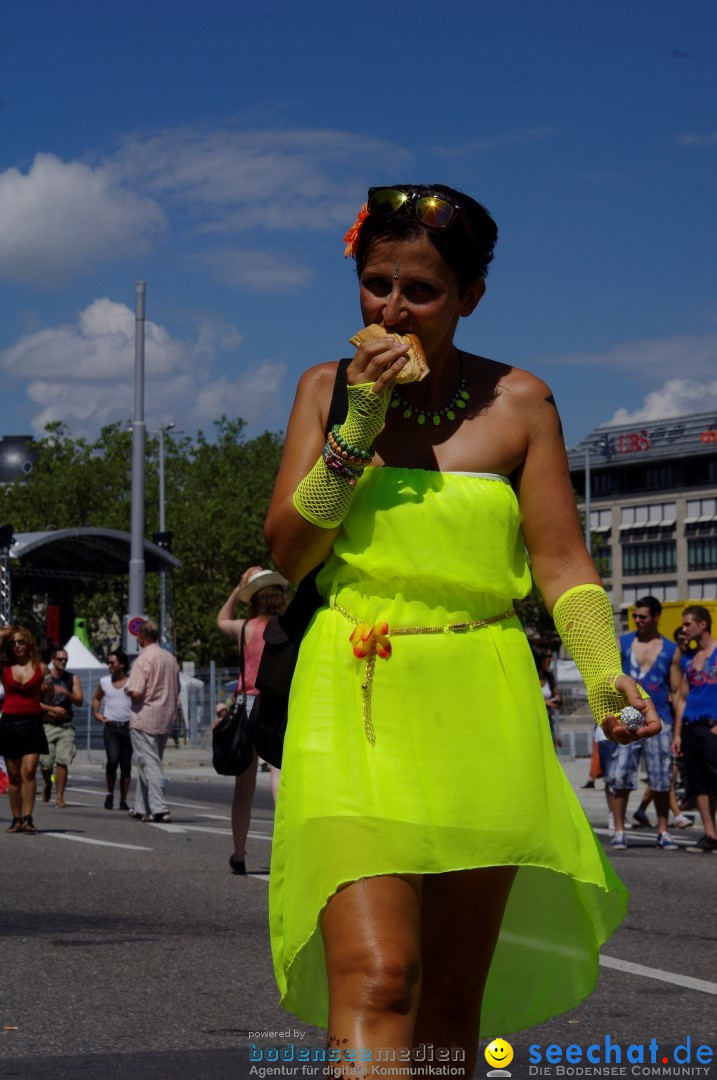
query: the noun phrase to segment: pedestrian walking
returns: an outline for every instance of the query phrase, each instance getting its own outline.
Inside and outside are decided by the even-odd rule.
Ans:
[[[465,194],[443,186],[374,188],[345,241],[357,264],[361,317],[368,330],[347,365],[322,364],[307,371],[299,383],[265,531],[275,566],[291,581],[323,563],[316,582],[323,601],[303,639],[292,684],[272,851],[270,918],[275,971],[284,1008],[329,1031],[329,1046],[401,1050],[429,1044],[464,1051],[464,1076],[473,1076],[479,1035],[519,1030],[573,1007],[595,984],[598,947],[623,918],[628,896],[595,838],[555,754],[531,650],[512,604],[531,589],[530,567],[563,640],[586,680],[590,705],[609,738],[628,743],[658,733],[660,720],[621,666],[610,602],[584,545],[553,396],[545,384],[525,371],[468,352],[453,343],[458,323],[476,311],[498,231],[487,210]],[[349,385],[345,422],[325,430],[333,388],[340,377]],[[630,702],[648,721],[638,734],[626,730],[616,716]]]
[[[167,739],[171,731],[178,705],[180,688],[179,667],[173,654],[159,646],[159,628],[153,620],[146,620],[140,626],[138,639],[141,650],[132,667],[124,693],[131,698],[132,708],[130,730],[133,753],[137,768],[135,807],[129,811],[130,816],[140,821],[171,822],[171,816],[164,795],[166,780],[163,765],[163,757]]]
[[[682,630],[696,646],[694,653],[685,655],[682,660],[683,684],[675,726],[674,739],[675,752],[683,758],[688,791],[694,795],[704,832],[694,847],[687,849],[690,854],[704,853],[708,854],[717,851],[717,829],[715,823],[715,815],[717,808],[717,640],[712,635],[712,622],[710,612],[701,605],[689,605],[683,612]]]
[[[64,798],[70,766],[76,755],[76,731],[73,720],[73,706],[81,706],[85,700],[78,676],[66,669],[68,655],[65,647],[57,646],[52,649],[50,671],[55,689],[55,694],[51,704],[53,710],[45,710],[43,717],[49,752],[41,756],[40,765],[44,781],[42,801],[49,802],[52,794],[53,778],[56,785],[56,807],[65,809],[66,803]]]
[[[108,655],[109,675],[101,677],[93,698],[93,715],[103,726],[103,738],[106,754],[106,794],[104,808],[111,811],[114,806],[114,794],[118,768],[120,772],[120,793],[119,810],[129,811],[127,800],[131,778],[132,746],[130,723],[132,715],[132,701],[124,691],[128,681],[128,658],[123,650],[117,649]]]
[[[247,569],[217,615],[217,626],[225,634],[235,640],[239,648],[244,631],[244,684],[237,689],[245,694],[247,714],[249,716],[257,695],[256,677],[264,645],[263,633],[269,619],[284,612],[287,603],[285,579],[276,572],[254,566]],[[228,861],[233,874],[246,875],[245,849],[250,820],[251,808],[256,786],[258,757],[255,751],[249,768],[236,777],[232,807],[232,827],[234,850]],[[279,770],[270,765],[272,792],[275,801],[278,787]],[[248,617],[235,618],[238,604],[248,605]]]

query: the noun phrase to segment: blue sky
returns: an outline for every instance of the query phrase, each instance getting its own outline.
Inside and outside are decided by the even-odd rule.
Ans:
[[[244,416],[251,432],[284,429],[298,376],[309,364],[351,353],[347,340],[360,324],[353,264],[342,257],[342,238],[372,183],[443,181],[471,193],[492,211],[501,233],[485,299],[456,339],[462,347],[533,370],[552,384],[570,446],[600,422],[648,419],[717,407],[717,338],[715,168],[717,156],[716,7],[713,0],[609,0],[600,4],[562,0],[348,5],[336,3],[127,2],[104,9],[93,0],[35,1],[5,11],[0,38],[0,435],[39,432],[48,420],[63,419],[76,434],[94,435],[103,423],[132,415],[134,280],[147,280],[147,420],[150,428],[173,419],[184,431],[207,430],[221,413]]]

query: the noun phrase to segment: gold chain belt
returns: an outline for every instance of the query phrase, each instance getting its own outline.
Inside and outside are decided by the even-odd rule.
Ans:
[[[515,614],[514,607],[489,618],[426,627],[416,626],[390,628],[388,623],[383,621],[370,625],[361,622],[338,604],[332,608],[355,625],[349,639],[355,656],[359,659],[366,659],[366,673],[362,684],[363,712],[364,726],[366,737],[371,746],[375,745],[375,732],[372,721],[371,712],[372,684],[377,657],[383,659],[390,659],[392,647],[389,639],[393,637],[464,632],[470,632],[507,619]]]

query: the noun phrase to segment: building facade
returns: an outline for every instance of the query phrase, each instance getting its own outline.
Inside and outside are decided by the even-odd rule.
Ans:
[[[596,428],[568,455],[572,481],[580,501],[580,510],[585,510],[586,479],[589,475],[590,517],[593,539],[593,553],[616,612],[624,613],[636,598],[649,593],[664,602],[698,602],[717,599],[717,414],[710,412],[639,424]]]

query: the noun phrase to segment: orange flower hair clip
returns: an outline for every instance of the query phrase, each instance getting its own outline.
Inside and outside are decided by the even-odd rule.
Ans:
[[[359,239],[361,227],[364,221],[369,215],[367,204],[364,204],[358,212],[356,220],[354,224],[344,236],[343,240],[346,245],[344,252],[344,258],[355,257]]]

